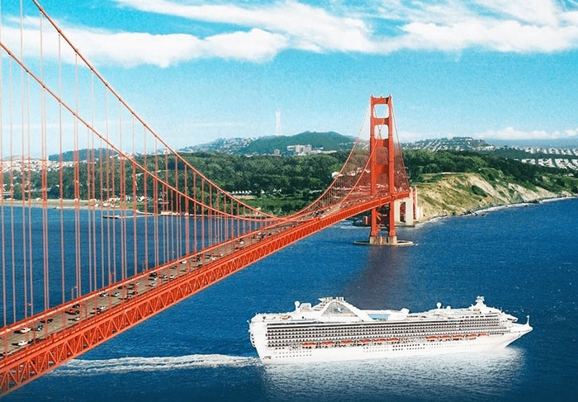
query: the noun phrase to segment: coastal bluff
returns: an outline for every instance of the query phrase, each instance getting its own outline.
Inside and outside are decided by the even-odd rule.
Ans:
[[[442,173],[428,176],[422,183],[416,183],[418,194],[418,204],[422,210],[422,222],[439,217],[464,215],[488,208],[520,203],[531,202],[560,197],[571,196],[568,192],[557,193],[535,186],[531,188],[510,182],[498,181],[492,183],[475,173]]]

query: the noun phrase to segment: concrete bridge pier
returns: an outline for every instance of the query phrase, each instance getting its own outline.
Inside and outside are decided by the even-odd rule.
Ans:
[[[413,245],[412,241],[398,240],[395,228],[395,223],[401,223],[407,226],[414,226],[416,219],[420,218],[420,211],[416,204],[417,198],[417,193],[416,189],[411,189],[408,197],[395,200],[389,204],[389,212],[387,216],[389,227],[387,235],[379,233],[385,217],[379,213],[379,207],[372,211],[372,215],[370,221],[371,230],[367,241],[356,241],[355,244],[377,246],[404,246]]]
[[[397,236],[386,236],[379,235],[375,236],[369,236],[368,242],[359,241],[354,243],[362,245],[379,246],[408,246],[413,245],[413,242],[405,240],[398,240]]]
[[[370,245],[397,245],[398,241],[397,236],[389,237],[391,236],[383,236],[379,235],[377,236],[369,236],[369,240],[368,241]]]
[[[379,213],[379,208],[375,208],[371,213],[370,226],[371,230],[367,241],[355,241],[354,243],[359,245],[380,246],[404,246],[413,245],[413,242],[398,239],[395,229],[396,220],[398,223],[400,218],[399,213],[400,209],[399,204],[406,202],[405,198],[401,200],[393,201],[389,204],[389,212],[387,218],[388,222],[387,235],[379,233],[383,222],[382,216]],[[413,225],[413,214],[409,212],[411,222]]]

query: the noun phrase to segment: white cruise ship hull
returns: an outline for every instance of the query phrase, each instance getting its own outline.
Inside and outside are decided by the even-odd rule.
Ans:
[[[439,302],[436,309],[420,313],[409,313],[409,309],[393,310],[361,310],[348,303],[342,298],[323,298],[317,306],[295,302],[295,311],[281,314],[258,314],[252,318],[249,328],[252,343],[264,364],[289,364],[354,360],[379,359],[408,356],[491,351],[503,348],[532,330],[529,321],[525,324],[518,324],[516,318],[497,309],[485,306],[482,297],[478,297],[476,305],[460,309],[442,308]]]
[[[401,340],[397,342],[378,342],[372,341],[365,344],[341,344],[337,343],[333,345],[298,346],[279,349],[271,349],[264,346],[256,348],[259,357],[264,364],[292,364],[377,359],[381,359],[425,355],[435,355],[453,353],[466,353],[490,351],[502,349],[531,330],[527,325],[512,324],[516,326],[512,332],[501,335],[466,337],[430,340]]]

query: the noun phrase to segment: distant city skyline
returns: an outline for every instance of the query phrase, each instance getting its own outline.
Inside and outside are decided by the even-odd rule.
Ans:
[[[578,63],[578,2],[574,0],[438,0],[434,2],[392,1],[263,1],[81,0],[70,2],[43,0],[39,2],[77,47],[142,118],[175,149],[208,142],[218,138],[255,137],[278,134],[290,135],[308,131],[333,131],[355,137],[362,128],[370,95],[393,95],[399,141],[404,142],[443,137],[464,136],[494,140],[578,140],[578,81],[575,74]],[[19,2],[2,2],[2,41],[10,42],[12,32],[20,27]],[[24,26],[29,28],[37,15],[25,0]]]

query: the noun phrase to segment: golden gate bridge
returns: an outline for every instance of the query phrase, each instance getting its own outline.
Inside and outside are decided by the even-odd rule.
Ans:
[[[218,281],[287,246],[340,221],[369,211],[370,233],[365,245],[399,244],[395,230],[395,202],[411,196],[400,147],[396,141],[392,97],[369,97],[369,149],[359,140],[330,186],[312,204],[293,215],[278,217],[250,206],[212,183],[147,125],[90,63],[35,0],[32,9],[21,6],[19,21],[0,15],[0,167],[0,296],[2,325],[0,331],[0,397]],[[384,223],[388,233],[379,233]]]

